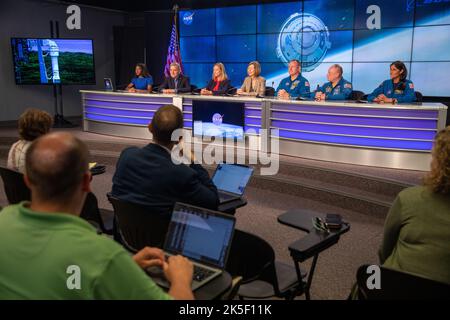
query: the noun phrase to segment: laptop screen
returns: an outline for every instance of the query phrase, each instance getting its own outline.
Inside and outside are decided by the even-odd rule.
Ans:
[[[180,254],[195,261],[223,269],[225,265],[231,243],[235,222],[235,217],[226,215],[205,209],[185,205],[177,203],[174,208],[166,239],[164,250],[173,254]]]
[[[230,164],[219,164],[213,176],[212,180],[216,187],[220,190],[228,192],[242,196],[247,185],[253,172],[253,168],[238,165]]]
[[[106,92],[107,91],[113,91],[113,86],[112,82],[110,78],[104,78],[104,83]]]

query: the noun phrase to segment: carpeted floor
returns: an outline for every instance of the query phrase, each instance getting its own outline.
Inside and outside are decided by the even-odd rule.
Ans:
[[[237,228],[251,232],[262,237],[272,245],[276,253],[277,259],[288,263],[292,263],[288,250],[289,244],[305,235],[300,231],[277,223],[277,216],[289,209],[302,208],[314,209],[324,212],[342,214],[345,220],[351,223],[351,230],[340,238],[340,242],[320,255],[311,289],[312,299],[346,299],[355,280],[356,270],[361,264],[372,263],[377,263],[377,251],[382,237],[383,221],[382,217],[350,211],[308,199],[282,193],[274,191],[249,187],[246,192],[248,205],[238,210],[236,214],[237,220]],[[112,209],[106,198],[106,193],[111,190],[114,167],[108,165],[106,173],[94,177],[92,187],[99,200],[100,208]],[[367,168],[362,171],[369,174],[382,176],[381,172],[392,177],[390,170],[371,168]],[[398,180],[408,180],[413,183],[419,181],[420,172],[414,173],[409,172],[407,178]],[[7,204],[2,185],[0,191],[0,207]],[[352,170],[352,166],[335,164],[335,168],[342,170]],[[98,135],[89,134],[84,137],[85,133],[79,131],[78,136],[90,139]],[[118,138],[98,136],[105,141],[120,141]],[[308,261],[303,267],[308,269],[312,261]],[[142,144],[146,141],[136,141],[136,144]],[[301,160],[307,162],[311,160]],[[317,166],[318,162],[313,163]]]

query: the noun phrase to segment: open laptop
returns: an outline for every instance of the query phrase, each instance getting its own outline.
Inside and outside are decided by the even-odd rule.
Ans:
[[[235,224],[235,219],[233,216],[210,210],[180,203],[176,203],[174,207],[163,250],[166,256],[175,255],[182,255],[190,259],[194,265],[194,272],[192,284],[192,290],[195,290],[221,275],[226,264],[233,236]],[[146,270],[155,282],[162,287],[169,288],[170,284],[166,279],[160,267],[151,267]]]
[[[212,180],[218,190],[219,195],[220,203],[221,204],[233,201],[241,198],[248,183],[251,177],[254,169],[244,165],[232,164],[228,164],[224,163],[218,165],[213,175]]]
[[[104,83],[105,91],[114,91],[114,86],[112,81],[111,78],[104,78]]]

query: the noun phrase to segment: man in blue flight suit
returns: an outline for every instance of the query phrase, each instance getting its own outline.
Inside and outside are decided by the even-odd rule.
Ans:
[[[316,101],[333,100],[346,100],[349,98],[352,91],[352,84],[348,81],[343,78],[343,70],[341,66],[337,64],[334,64],[328,69],[327,78],[329,82],[325,83],[322,87],[318,87],[318,88],[315,92],[315,97],[314,95]]]
[[[379,87],[372,92],[367,98],[369,102],[382,103],[405,103],[412,102],[416,100],[413,82],[407,79],[407,69],[404,63],[400,61],[396,61],[391,64],[390,69],[390,79],[385,81],[381,83]]]
[[[309,98],[310,94],[310,85],[308,81],[304,77],[300,75],[301,70],[301,66],[299,61],[294,59],[289,62],[288,71],[290,76],[282,80],[279,85],[276,92],[277,97],[281,99],[294,99],[300,97],[305,98]]]

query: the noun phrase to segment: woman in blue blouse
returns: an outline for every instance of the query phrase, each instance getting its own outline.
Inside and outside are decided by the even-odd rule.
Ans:
[[[368,97],[368,102],[383,103],[390,103],[394,104],[399,103],[408,103],[412,102],[416,100],[413,82],[407,79],[408,72],[406,67],[404,63],[400,61],[394,61],[390,66],[390,79],[385,81],[381,83],[379,87],[372,92]]]
[[[152,91],[153,80],[151,75],[149,73],[147,68],[145,64],[141,63],[138,63],[135,68],[135,74],[136,76],[132,79],[130,84],[128,85],[126,89],[128,92],[151,93]]]

